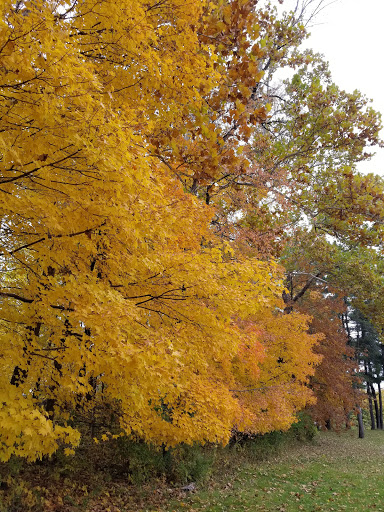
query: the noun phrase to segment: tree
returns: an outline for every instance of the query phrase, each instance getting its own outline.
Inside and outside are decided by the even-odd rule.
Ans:
[[[337,241],[331,242],[324,236],[312,231],[298,231],[286,248],[283,259],[287,272],[287,291],[284,296],[286,304],[286,313],[295,310],[302,311],[313,316],[312,328],[325,334],[327,339],[317,347],[324,356],[323,361],[317,369],[313,382],[321,385],[315,393],[321,397],[316,406],[312,409],[317,416],[320,410],[328,411],[326,416],[332,419],[335,426],[341,423],[337,418],[342,418],[342,407],[339,415],[335,409],[335,403],[346,403],[345,412],[349,412],[362,401],[356,388],[362,386],[353,380],[354,375],[365,381],[371,412],[372,425],[380,424],[380,388],[382,357],[378,332],[382,325],[381,317],[383,288],[383,263],[381,254],[376,248],[366,247],[362,244],[344,245]],[[378,384],[379,401],[372,383]],[[374,420],[373,405],[375,409],[377,421]],[[333,308],[326,307],[327,303],[334,304]],[[350,351],[352,347],[354,354],[353,359]],[[365,367],[365,372],[361,373],[360,369]]]
[[[242,163],[240,137],[233,137],[233,146],[217,159],[222,142],[208,122],[206,102],[224,93],[224,103],[236,106],[229,113],[232,133],[243,133],[249,121],[256,126],[265,116],[266,106],[245,117],[243,99],[233,96],[235,82],[240,91],[245,67],[249,76],[257,74],[259,46],[248,42],[256,38],[254,3],[211,4],[170,0],[149,4],[143,1],[55,2],[36,0],[2,5],[1,46],[2,103],[1,108],[1,296],[1,460],[7,460],[13,453],[31,459],[53,453],[62,443],[70,454],[80,439],[73,419],[75,414],[108,404],[119,420],[119,429],[110,435],[131,434],[147,441],[170,446],[182,442],[227,441],[233,426],[258,432],[290,426],[296,411],[312,399],[306,384],[319,358],[311,350],[319,337],[307,333],[307,317],[297,314],[286,318],[282,313],[283,274],[279,266],[242,253],[210,229],[215,210],[187,191],[179,167],[176,173],[174,160],[189,166],[190,192],[210,174],[217,181],[219,165],[225,160],[231,175]],[[185,146],[201,157],[185,161]],[[229,56],[231,83],[227,83],[226,51]],[[240,39],[245,50],[237,56]]]
[[[382,397],[381,394],[381,383],[383,379],[383,347],[378,334],[372,323],[358,310],[356,309],[351,311],[349,317],[345,320],[350,323],[349,330],[350,344],[354,347],[359,364],[363,371],[361,371],[365,384],[368,397],[371,423],[371,429],[383,429]],[[374,385],[376,384],[378,391],[378,397]]]
[[[304,312],[312,316],[311,331],[323,334],[323,338],[316,348],[316,352],[320,354],[322,359],[311,380],[311,387],[316,398],[316,403],[309,408],[309,412],[318,425],[324,428],[332,428],[338,430],[350,425],[350,416],[361,405],[363,396],[359,386],[360,382],[358,364],[355,357],[355,351],[349,344],[349,340],[342,321],[346,312],[346,306],[344,300],[328,287],[325,289],[324,283],[317,283],[310,292],[298,302],[297,308],[300,312]]]

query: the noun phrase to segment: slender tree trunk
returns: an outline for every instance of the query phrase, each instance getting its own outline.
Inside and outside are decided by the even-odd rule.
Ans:
[[[379,405],[379,427],[382,431],[383,429],[383,411],[382,396],[380,382],[378,382],[378,387]]]
[[[372,397],[370,389],[370,383],[367,382],[367,392],[369,405],[369,409],[371,424],[371,430],[375,430],[376,429],[375,420],[373,409]]]
[[[373,402],[371,388],[371,384],[369,380],[369,374],[368,367],[365,361],[364,362],[364,367],[366,379],[366,388],[368,399],[369,405],[369,409],[371,425],[371,430],[375,430],[376,428],[375,419],[373,409]]]
[[[359,434],[358,438],[363,439],[364,437],[364,428],[362,414],[361,407],[359,407],[358,410],[357,419],[358,417]]]
[[[351,335],[349,323],[348,318],[348,314],[342,314],[341,317],[343,326],[346,331],[348,339],[349,344],[351,340]]]
[[[376,420],[376,428],[378,429],[380,428],[379,423],[379,409],[377,397],[376,392],[372,383],[370,384],[371,388],[371,391],[374,403],[375,412]]]

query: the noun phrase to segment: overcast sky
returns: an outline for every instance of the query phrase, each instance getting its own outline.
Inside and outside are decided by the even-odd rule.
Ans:
[[[383,56],[384,44],[384,0],[323,0],[324,8],[318,15],[310,29],[311,36],[306,45],[323,54],[329,63],[334,81],[338,86],[349,92],[357,89],[373,100],[372,107],[381,112],[384,120],[384,60]],[[358,169],[364,172],[373,172],[384,176],[384,149],[378,149],[376,155],[368,162],[359,164]],[[296,0],[284,0],[283,6],[287,11],[296,5]],[[317,5],[319,1],[313,0],[313,6]],[[384,130],[380,134],[384,139]]]

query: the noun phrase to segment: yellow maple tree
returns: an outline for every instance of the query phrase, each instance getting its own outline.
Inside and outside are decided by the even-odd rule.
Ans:
[[[0,33],[1,113],[0,154],[1,232],[0,413],[1,460],[7,460],[13,453],[31,459],[53,453],[60,444],[67,445],[66,454],[79,443],[79,433],[71,420],[74,413],[108,401],[115,408],[121,429],[151,442],[172,445],[182,442],[205,441],[226,442],[234,425],[258,431],[289,427],[295,411],[310,398],[304,384],[317,358],[310,350],[317,338],[306,334],[305,317],[294,316],[282,318],[282,271],[272,262],[266,263],[234,253],[232,246],[215,237],[209,226],[215,210],[186,192],[170,167],[153,155],[156,140],[166,132],[170,150],[176,154],[186,118],[200,125],[203,134],[205,97],[222,87],[224,76],[213,47],[198,38],[198,27],[211,26],[214,11],[223,7],[200,1],[169,0],[152,4],[136,0],[81,2],[35,0],[23,2],[2,1]],[[236,390],[238,385],[247,387],[268,386],[268,403],[276,402],[272,414],[262,413],[264,400],[255,400],[252,391],[245,400]],[[276,369],[275,356],[283,343],[296,372],[295,382]],[[280,388],[280,400],[275,402],[274,385]],[[298,339],[306,349],[296,354]],[[249,330],[250,321],[258,326]]]

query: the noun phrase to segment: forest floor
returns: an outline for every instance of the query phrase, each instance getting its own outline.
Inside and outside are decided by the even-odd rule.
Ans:
[[[341,434],[331,433],[321,433],[310,443],[297,443],[286,448],[279,454],[260,461],[239,450],[235,457],[232,451],[223,452],[217,457],[211,474],[204,483],[198,483],[192,491],[184,491],[181,485],[172,485],[160,480],[142,485],[131,485],[121,480],[106,480],[102,475],[93,479],[73,477],[70,473],[54,473],[48,479],[39,472],[39,467],[35,466],[34,471],[24,470],[12,479],[11,485],[17,486],[12,491],[7,484],[0,492],[0,512],[134,512],[173,512],[188,511],[211,512],[277,511],[284,512],[303,511],[307,512],[324,511],[384,511],[384,431],[367,431],[365,439],[358,439],[356,431],[349,431]]]

